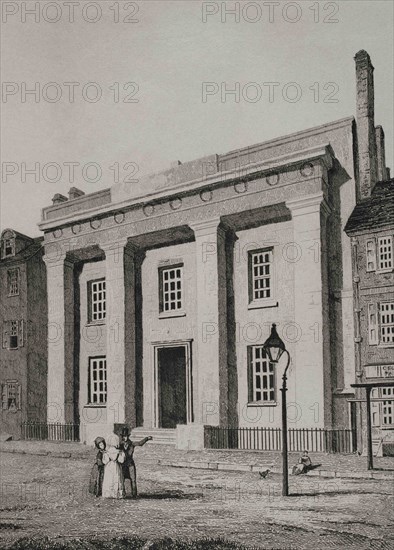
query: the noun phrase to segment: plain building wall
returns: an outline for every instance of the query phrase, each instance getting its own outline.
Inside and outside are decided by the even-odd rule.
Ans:
[[[197,359],[197,332],[203,329],[196,325],[196,310],[197,300],[203,300],[204,296],[196,296],[196,242],[191,242],[147,251],[142,267],[142,297],[143,319],[143,427],[153,427],[153,374],[154,366],[153,343],[160,343],[192,340],[191,344],[192,356],[192,379],[194,414],[198,413],[197,409],[202,399],[198,394],[198,375],[199,367]],[[159,318],[159,268],[174,265],[183,262],[183,309],[186,316],[179,317]]]
[[[79,355],[79,415],[82,428],[81,432],[83,441],[91,441],[93,432],[95,438],[100,432],[104,436],[108,436],[107,416],[108,412],[106,406],[101,406],[89,405],[88,400],[88,383],[89,357],[107,356],[107,349],[106,345],[108,328],[105,322],[88,323],[88,282],[99,279],[104,278],[106,274],[105,265],[105,261],[97,261],[99,262],[86,263],[82,266],[82,270],[78,278],[80,299]],[[107,362],[107,369],[112,368]]]

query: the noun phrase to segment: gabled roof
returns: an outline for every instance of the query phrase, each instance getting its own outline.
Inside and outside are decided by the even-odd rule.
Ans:
[[[378,182],[375,186],[370,197],[362,200],[356,205],[346,224],[345,229],[345,233],[353,233],[392,226],[394,227],[394,178],[389,180]]]
[[[27,246],[12,256],[8,256],[0,259],[0,263],[1,265],[14,263],[27,260],[33,256],[43,248],[44,237],[37,237],[35,238],[29,238],[29,240],[26,244]],[[14,232],[18,235],[22,235],[16,232]]]

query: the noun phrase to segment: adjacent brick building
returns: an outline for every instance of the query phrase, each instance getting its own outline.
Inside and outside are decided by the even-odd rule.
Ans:
[[[262,346],[274,321],[293,359],[288,378],[289,427],[349,427],[355,370],[351,244],[343,228],[358,199],[369,195],[377,176],[377,164],[385,170],[383,140],[378,146],[373,114],[373,70],[368,54],[362,50],[356,57],[357,93],[357,119],[351,117],[220,155],[215,154],[189,162],[177,162],[168,170],[142,178],[135,184],[121,183],[87,196],[73,187],[69,196],[55,195],[52,205],[43,209],[40,227],[43,232],[48,281],[48,310],[50,333],[48,345],[48,421],[80,423],[83,442],[111,432],[115,423],[125,423],[161,433],[177,433],[185,445],[201,445],[202,425],[281,426],[279,383],[284,365],[275,368],[266,358]]]
[[[394,380],[394,196],[394,179],[377,182],[372,189],[370,195],[360,200],[351,215],[345,229],[351,239],[352,249],[354,302],[355,320],[355,340],[356,382],[361,383]],[[384,452],[394,446],[394,383],[393,386],[372,388],[371,396],[372,436],[376,452]],[[365,450],[366,410],[364,388],[359,388],[353,405],[358,427],[358,445]]]
[[[43,258],[43,237],[33,239],[7,228],[1,235],[0,278],[1,299],[0,304],[0,323],[2,330],[1,369],[1,432],[5,432],[17,437],[21,435],[21,422],[26,421],[46,421],[47,380],[47,309],[46,270]]]

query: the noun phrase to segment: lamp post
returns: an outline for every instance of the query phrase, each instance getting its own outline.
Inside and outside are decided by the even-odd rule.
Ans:
[[[276,365],[284,352],[286,353],[288,358],[286,367],[282,379],[282,386],[281,390],[282,394],[282,459],[283,469],[282,492],[283,496],[289,496],[288,477],[288,449],[287,426],[287,403],[286,399],[287,385],[287,371],[290,364],[290,354],[286,349],[284,343],[279,336],[276,329],[276,324],[273,324],[269,338],[264,343],[263,347],[268,356],[269,360]]]

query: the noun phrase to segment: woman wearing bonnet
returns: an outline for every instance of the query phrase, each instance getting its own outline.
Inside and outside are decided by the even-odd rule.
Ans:
[[[102,488],[102,498],[117,498],[115,499],[125,498],[123,476],[121,465],[125,459],[125,453],[119,449],[119,437],[112,433],[107,440],[107,448],[103,454],[102,460],[105,466],[104,471],[104,476]]]

